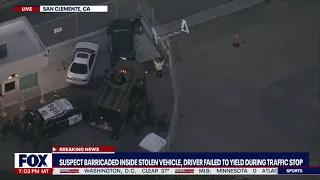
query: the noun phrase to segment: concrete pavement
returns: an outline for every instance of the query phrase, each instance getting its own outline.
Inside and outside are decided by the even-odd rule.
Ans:
[[[176,61],[178,80],[180,87],[180,113],[184,115],[179,121],[175,143],[174,151],[208,151],[212,152],[246,151],[262,152],[269,151],[306,151],[311,153],[311,158],[315,161],[320,159],[319,149],[318,106],[315,100],[318,95],[318,74],[319,58],[318,54],[319,46],[319,14],[318,10],[319,2],[313,1],[304,2],[300,1],[282,1],[281,5],[273,6],[263,4],[256,7],[191,28],[192,34],[183,34],[173,37],[174,49],[179,50],[180,61]],[[240,36],[241,45],[238,49],[232,46],[237,31]]]

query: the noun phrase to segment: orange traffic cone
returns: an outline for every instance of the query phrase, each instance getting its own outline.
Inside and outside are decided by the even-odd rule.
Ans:
[[[239,39],[239,35],[240,34],[236,33],[236,38],[234,43],[233,44],[234,47],[239,47],[240,46]]]

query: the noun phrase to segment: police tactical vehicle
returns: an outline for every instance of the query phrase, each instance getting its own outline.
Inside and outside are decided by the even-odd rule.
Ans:
[[[127,19],[120,19],[112,21],[108,27],[107,32],[109,36],[110,54],[111,64],[111,68],[113,68],[120,59],[125,60],[134,60],[136,59],[135,54],[136,49],[135,40],[135,35],[138,34],[142,34],[142,31],[141,20],[139,16],[132,21]]]
[[[104,130],[113,132],[116,131],[120,131],[121,127],[122,127],[126,120],[127,114],[131,104],[129,96],[132,95],[132,90],[136,88],[140,88],[141,84],[143,84],[146,73],[145,69],[142,65],[135,61],[120,60],[115,67],[111,71],[107,72],[105,76],[104,83],[101,88],[98,94],[95,98],[92,115],[89,124],[92,126],[97,127]]]

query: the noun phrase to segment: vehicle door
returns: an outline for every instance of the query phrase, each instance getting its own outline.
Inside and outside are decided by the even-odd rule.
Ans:
[[[68,67],[69,69],[74,59],[77,52],[75,49],[73,52],[72,50],[72,55],[70,61],[69,59],[69,63]]]
[[[68,111],[65,111],[59,115],[53,120],[56,125],[63,127],[68,125]]]
[[[77,110],[75,110],[71,111],[68,115],[68,118],[69,126],[71,126],[78,123],[79,122],[83,120],[83,117],[81,112]]]
[[[97,55],[95,54],[91,54],[89,60],[89,75],[91,76],[93,72],[94,67],[96,62],[96,59]]]

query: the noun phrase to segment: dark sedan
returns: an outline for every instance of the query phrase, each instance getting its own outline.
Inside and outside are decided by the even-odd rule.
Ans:
[[[107,30],[109,37],[111,65],[112,69],[120,59],[123,60],[134,60],[136,59],[135,54],[136,50],[135,41],[135,35],[140,34],[142,34],[141,23],[140,18],[136,18],[133,20],[123,19],[119,19],[112,22],[110,24]]]

